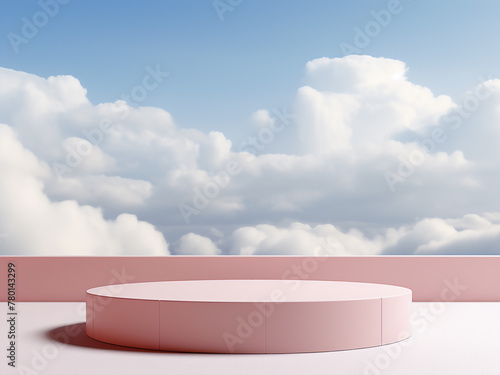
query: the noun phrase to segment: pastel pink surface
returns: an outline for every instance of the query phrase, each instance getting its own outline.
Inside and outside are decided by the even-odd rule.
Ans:
[[[382,298],[382,325],[383,329],[382,334],[382,344],[387,344],[403,340],[410,337],[412,331],[411,324],[411,293],[398,296]]]
[[[111,297],[94,296],[94,306],[93,335],[88,335],[98,340],[124,346],[129,346],[150,349],[159,349],[159,301],[138,299],[134,300]]]
[[[247,337],[246,332],[242,339],[238,338],[238,330],[239,318],[245,318],[256,310],[252,303],[232,302],[194,302],[160,301],[160,349],[168,351],[225,353],[265,353],[265,329],[264,324],[256,327],[251,327]]]
[[[267,353],[276,353],[316,352],[353,349],[381,345],[381,318],[380,299],[336,301],[332,302],[286,303],[276,306],[275,312],[268,318],[266,330]]]
[[[88,336],[93,337],[94,335],[94,295],[86,293],[86,332]]]
[[[328,281],[294,280],[194,280],[128,284],[93,288],[86,292],[94,296],[91,321],[94,327],[87,330],[88,335],[99,340],[115,344],[173,351],[232,353],[283,353],[340,350],[380,345],[384,339],[387,343],[399,332],[408,328],[411,294],[409,289],[387,285]],[[384,317],[382,307],[385,299],[389,299]],[[384,334],[385,324],[389,332]]]
[[[487,302],[500,301],[500,288],[491,288],[491,285],[500,285],[500,256],[338,256],[326,257],[304,256],[133,256],[108,257],[100,256],[41,257],[19,256],[0,256],[0,279],[7,279],[7,263],[15,262],[18,273],[16,302],[85,302],[85,290],[98,286],[128,283],[174,280],[215,279],[290,279],[296,277],[295,269],[306,270],[307,279],[349,281],[398,285],[412,289],[414,302],[436,301],[449,302]],[[0,301],[7,301],[7,288],[1,288]]]
[[[309,280],[197,280],[136,283],[106,286],[89,289],[87,293],[102,296],[118,298],[178,301],[223,302],[255,302],[272,301],[272,295],[277,291],[281,292],[281,299],[286,302],[331,301],[369,299],[395,296],[408,293],[410,289],[389,285],[333,281]]]

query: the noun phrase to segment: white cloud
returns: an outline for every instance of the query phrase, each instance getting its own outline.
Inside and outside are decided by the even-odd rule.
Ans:
[[[93,175],[85,175],[81,177],[68,177],[61,180],[51,180],[50,186],[46,186],[47,193],[53,196],[69,199],[74,196],[78,196],[80,203],[91,204],[97,204],[103,201],[107,201],[109,206],[113,205],[117,207],[130,207],[143,205],[152,194],[152,185],[149,181],[145,181],[136,179],[129,179],[117,176]]]
[[[258,225],[254,227],[244,227],[236,230],[224,240],[232,254],[253,255],[364,255],[389,254],[476,254],[478,249],[483,254],[500,254],[500,250],[498,246],[500,239],[500,220],[493,222],[485,218],[493,214],[486,214],[482,216],[473,214],[456,219],[444,219],[436,218],[420,220],[414,224],[397,228],[387,228],[370,237],[356,229],[343,231],[330,224],[312,226],[298,222],[282,227],[271,225]]]
[[[375,87],[379,85],[385,85],[389,82],[403,79],[407,70],[404,62],[391,59],[381,58],[376,58],[371,56],[351,55],[340,58],[320,58],[307,62],[306,67],[306,77],[312,86],[317,88],[322,91],[346,92],[368,87]]]
[[[275,110],[259,109],[249,116],[252,135],[245,141],[254,148],[242,151],[221,133],[180,128],[166,110],[149,107],[134,108],[122,101],[94,105],[86,98],[86,91],[75,77],[63,76],[44,78],[0,67],[0,115],[3,164],[0,222],[9,240],[2,242],[2,251],[25,253],[153,254],[168,253],[168,242],[177,244],[176,253],[300,254],[313,252],[315,242],[335,238],[335,254],[422,253],[463,253],[469,251],[498,252],[495,229],[498,224],[500,176],[498,163],[500,136],[500,81],[492,79],[478,85],[456,102],[408,80],[406,64],[397,60],[367,56],[348,56],[341,58],[321,58],[306,63],[306,86],[298,88],[294,105],[286,110],[295,116],[280,116]],[[188,226],[179,211],[179,204],[193,205],[195,200],[205,202],[191,214]],[[227,171],[230,164],[239,170],[214,189],[214,182]],[[271,153],[274,144],[281,144],[283,153]]]
[[[307,62],[306,69],[309,85],[298,90],[298,105],[301,115],[299,125],[303,139],[306,139],[307,152],[327,154],[339,149],[371,143],[379,143],[392,138],[400,132],[409,130],[416,131],[437,123],[440,117],[455,106],[450,98],[443,95],[435,97],[429,89],[409,82],[405,75],[407,70],[404,63],[396,60],[354,55],[335,59],[322,58]]]
[[[282,255],[286,254],[293,255],[373,255],[379,252],[381,239],[377,238],[372,240],[366,238],[361,232],[354,230],[344,233],[331,224],[318,225],[313,227],[306,224],[295,222],[286,227],[278,227],[271,225],[259,225],[255,227],[245,227],[235,230],[228,239],[231,254],[254,255]]]
[[[261,109],[256,111],[251,115],[251,121],[258,129],[261,128],[272,125],[276,122],[276,120],[267,109]]]
[[[219,255],[221,252],[219,248],[214,244],[210,238],[206,237],[193,233],[189,233],[182,236],[179,241],[178,245],[176,249],[176,254],[183,255]]]
[[[146,254],[157,255],[168,254],[168,245],[163,236],[151,224],[137,220],[136,215],[122,214],[114,220],[105,220],[101,209],[89,206],[81,206],[74,200],[51,202],[43,190],[43,178],[50,174],[49,166],[40,161],[29,151],[24,148],[16,138],[14,131],[6,125],[0,124],[0,168],[2,175],[0,182],[0,216],[5,225],[5,231],[9,236],[3,245],[10,254],[49,255],[101,255]]]

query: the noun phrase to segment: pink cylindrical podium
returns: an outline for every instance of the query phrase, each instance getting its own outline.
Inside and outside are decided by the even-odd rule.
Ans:
[[[94,339],[114,344],[149,349],[172,351],[222,353],[289,353],[330,351],[361,348],[388,344],[408,338],[411,333],[410,319],[412,295],[410,288],[378,284],[294,279],[290,280],[203,280],[138,283],[98,287],[87,291],[87,334]]]

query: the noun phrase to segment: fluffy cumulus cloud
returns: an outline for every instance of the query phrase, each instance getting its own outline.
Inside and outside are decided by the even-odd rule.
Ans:
[[[249,118],[251,136],[236,144],[220,133],[181,128],[166,110],[150,107],[133,107],[123,101],[93,105],[87,98],[86,90],[75,77],[63,76],[44,78],[0,67],[0,254],[169,254],[169,242],[173,253],[207,255],[230,254],[313,254],[320,252],[335,255],[409,254],[500,254],[499,144],[500,140],[500,80],[481,80],[460,98],[437,95],[407,78],[407,65],[397,60],[354,55],[341,58],[319,58],[305,64],[305,86],[298,88],[294,103],[284,109],[257,109]]]
[[[307,152],[329,154],[338,149],[350,148],[369,143],[381,144],[402,132],[410,130],[416,131],[435,124],[442,115],[453,107],[453,101],[447,96],[434,96],[429,89],[412,83],[407,80],[405,74],[407,70],[403,62],[389,59],[353,55],[336,59],[321,58],[308,62],[306,66],[307,78],[311,85],[299,88],[298,99],[302,120],[300,124]]]
[[[40,160],[20,143],[13,130],[4,124],[0,124],[0,164],[2,175],[0,182],[0,210],[5,231],[8,235],[7,242],[9,253],[53,255],[75,254],[86,255],[153,254],[157,255],[168,254],[168,245],[161,233],[156,230],[152,224],[141,221],[134,215],[124,213],[112,220],[104,220],[102,209],[90,206],[80,205],[76,200],[50,201],[44,191],[44,180],[52,173],[47,164]]]
[[[500,241],[500,215],[487,213],[483,216],[472,214],[456,219],[423,219],[411,225],[407,225],[396,228],[388,228],[375,235],[368,236],[356,229],[343,231],[330,224],[324,224],[312,226],[301,223],[293,223],[287,226],[281,227],[270,225],[260,225],[253,227],[243,227],[236,230],[227,238],[228,246],[233,254],[258,255],[277,255],[285,253],[295,255],[359,255],[396,254],[467,254],[474,253],[487,254],[498,253],[498,245]]]
[[[182,236],[179,241],[178,245],[176,249],[176,254],[183,255],[217,255],[221,253],[220,249],[214,244],[210,238],[206,237],[193,233],[189,233]]]

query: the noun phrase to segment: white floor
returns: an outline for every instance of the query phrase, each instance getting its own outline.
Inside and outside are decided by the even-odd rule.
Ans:
[[[84,303],[18,303],[16,369],[7,365],[8,359],[1,354],[0,374],[83,374],[87,375],[110,374],[207,374],[222,375],[257,374],[302,375],[306,374],[351,375],[355,374],[366,375],[391,374],[403,375],[448,374],[459,375],[500,374],[500,303],[414,303],[414,332],[412,338],[403,342],[380,347],[336,352],[304,354],[256,355],[231,355],[176,353],[148,351],[105,344],[88,338],[85,334]],[[4,316],[0,321],[0,338],[3,354],[8,345],[7,303],[0,303],[0,311]]]

